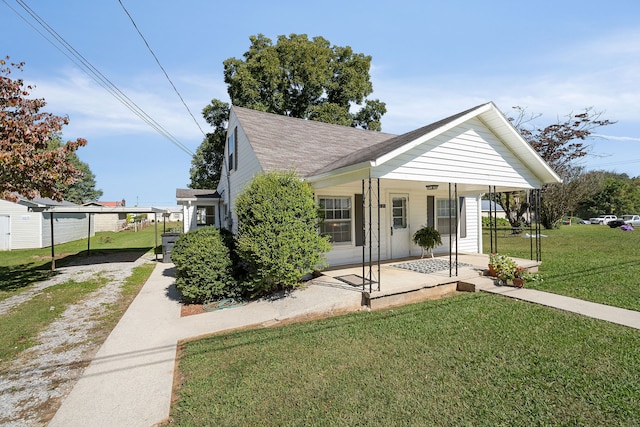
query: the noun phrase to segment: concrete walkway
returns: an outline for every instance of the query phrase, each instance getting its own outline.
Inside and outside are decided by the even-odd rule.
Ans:
[[[361,289],[338,285],[332,278],[314,280],[314,284],[304,289],[295,291],[285,298],[260,301],[237,307],[180,318],[180,307],[174,288],[174,270],[172,264],[158,264],[147,282],[87,368],[50,423],[50,427],[95,426],[153,426],[166,420],[169,415],[178,341],[227,330],[250,326],[267,326],[294,319],[321,317],[361,309]],[[494,286],[491,279],[479,278],[478,287],[482,290],[570,311],[640,329],[640,313],[592,303],[533,290]]]
[[[640,312],[586,301],[578,299],[545,292],[526,288],[516,288],[508,286],[495,286],[493,279],[486,278],[477,288],[481,291],[488,292],[505,296],[516,299],[551,307],[565,311],[571,312],[625,326],[637,329],[640,329]]]
[[[361,310],[361,294],[359,289],[348,286],[338,286],[331,282],[317,281],[306,289],[296,291],[284,298],[258,301],[242,306],[180,318],[181,309],[174,286],[174,264],[158,264],[148,280],[63,403],[50,423],[51,427],[152,426],[168,419],[170,407],[177,345],[178,341],[227,330],[250,326],[266,326],[293,319],[321,317],[339,313]]]

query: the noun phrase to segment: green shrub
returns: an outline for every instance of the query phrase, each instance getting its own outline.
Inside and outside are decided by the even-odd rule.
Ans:
[[[237,248],[239,257],[247,268],[248,280],[245,285],[253,296],[264,295],[279,289],[284,289],[298,286],[304,275],[310,273],[324,265],[323,253],[330,249],[329,238],[318,233],[319,214],[311,188],[292,172],[275,172],[256,176],[236,200],[236,211],[238,218],[238,233]]]
[[[238,292],[237,285],[232,276],[232,265],[229,250],[223,241],[219,231],[214,227],[204,227],[184,234],[178,238],[171,252],[171,258],[176,266],[176,287],[181,292],[183,302],[190,303],[203,303],[223,298],[234,297]]]
[[[496,222],[498,228],[510,228],[511,226],[508,220],[504,218],[495,218]],[[489,226],[493,226],[493,221],[491,221],[492,218],[483,215],[482,220],[482,227],[484,228],[488,228]]]

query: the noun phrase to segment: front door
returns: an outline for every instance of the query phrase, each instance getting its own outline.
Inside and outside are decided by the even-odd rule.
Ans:
[[[392,211],[391,214],[391,225],[390,229],[391,235],[391,258],[401,258],[410,256],[410,232],[408,216],[409,208],[409,199],[408,194],[390,194]]]
[[[10,216],[0,215],[0,250],[10,250]]]

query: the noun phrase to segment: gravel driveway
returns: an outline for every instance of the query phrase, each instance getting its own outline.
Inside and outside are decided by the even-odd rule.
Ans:
[[[0,302],[0,315],[4,314],[51,286],[72,280],[83,281],[98,275],[107,279],[107,284],[89,295],[83,300],[69,306],[58,319],[39,335],[37,339],[38,345],[23,352],[16,361],[11,364],[6,371],[0,372],[0,426],[42,426],[51,418],[64,398],[70,391],[101,344],[94,342],[91,332],[99,324],[98,320],[105,312],[105,306],[118,300],[123,283],[132,273],[133,268],[154,259],[153,253],[142,254],[138,252],[95,255],[79,261],[72,265],[59,268],[56,277],[35,284],[19,294]]]

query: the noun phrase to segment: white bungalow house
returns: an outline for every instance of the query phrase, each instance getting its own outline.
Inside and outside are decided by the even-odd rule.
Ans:
[[[330,266],[364,262],[365,252],[370,260],[388,260],[420,255],[421,249],[412,242],[413,233],[424,225],[434,226],[440,231],[444,245],[436,248],[436,253],[482,253],[481,200],[482,193],[539,189],[543,184],[561,182],[559,178],[523,138],[493,103],[488,102],[399,136],[271,114],[233,106],[230,113],[224,165],[216,195],[211,198],[212,205],[217,204],[215,223],[236,231],[235,199],[256,174],[277,170],[294,170],[313,187],[315,196],[325,219],[320,231],[331,236],[334,248],[326,255]],[[192,199],[193,204],[200,207],[200,202]],[[195,228],[193,219],[188,228]]]

